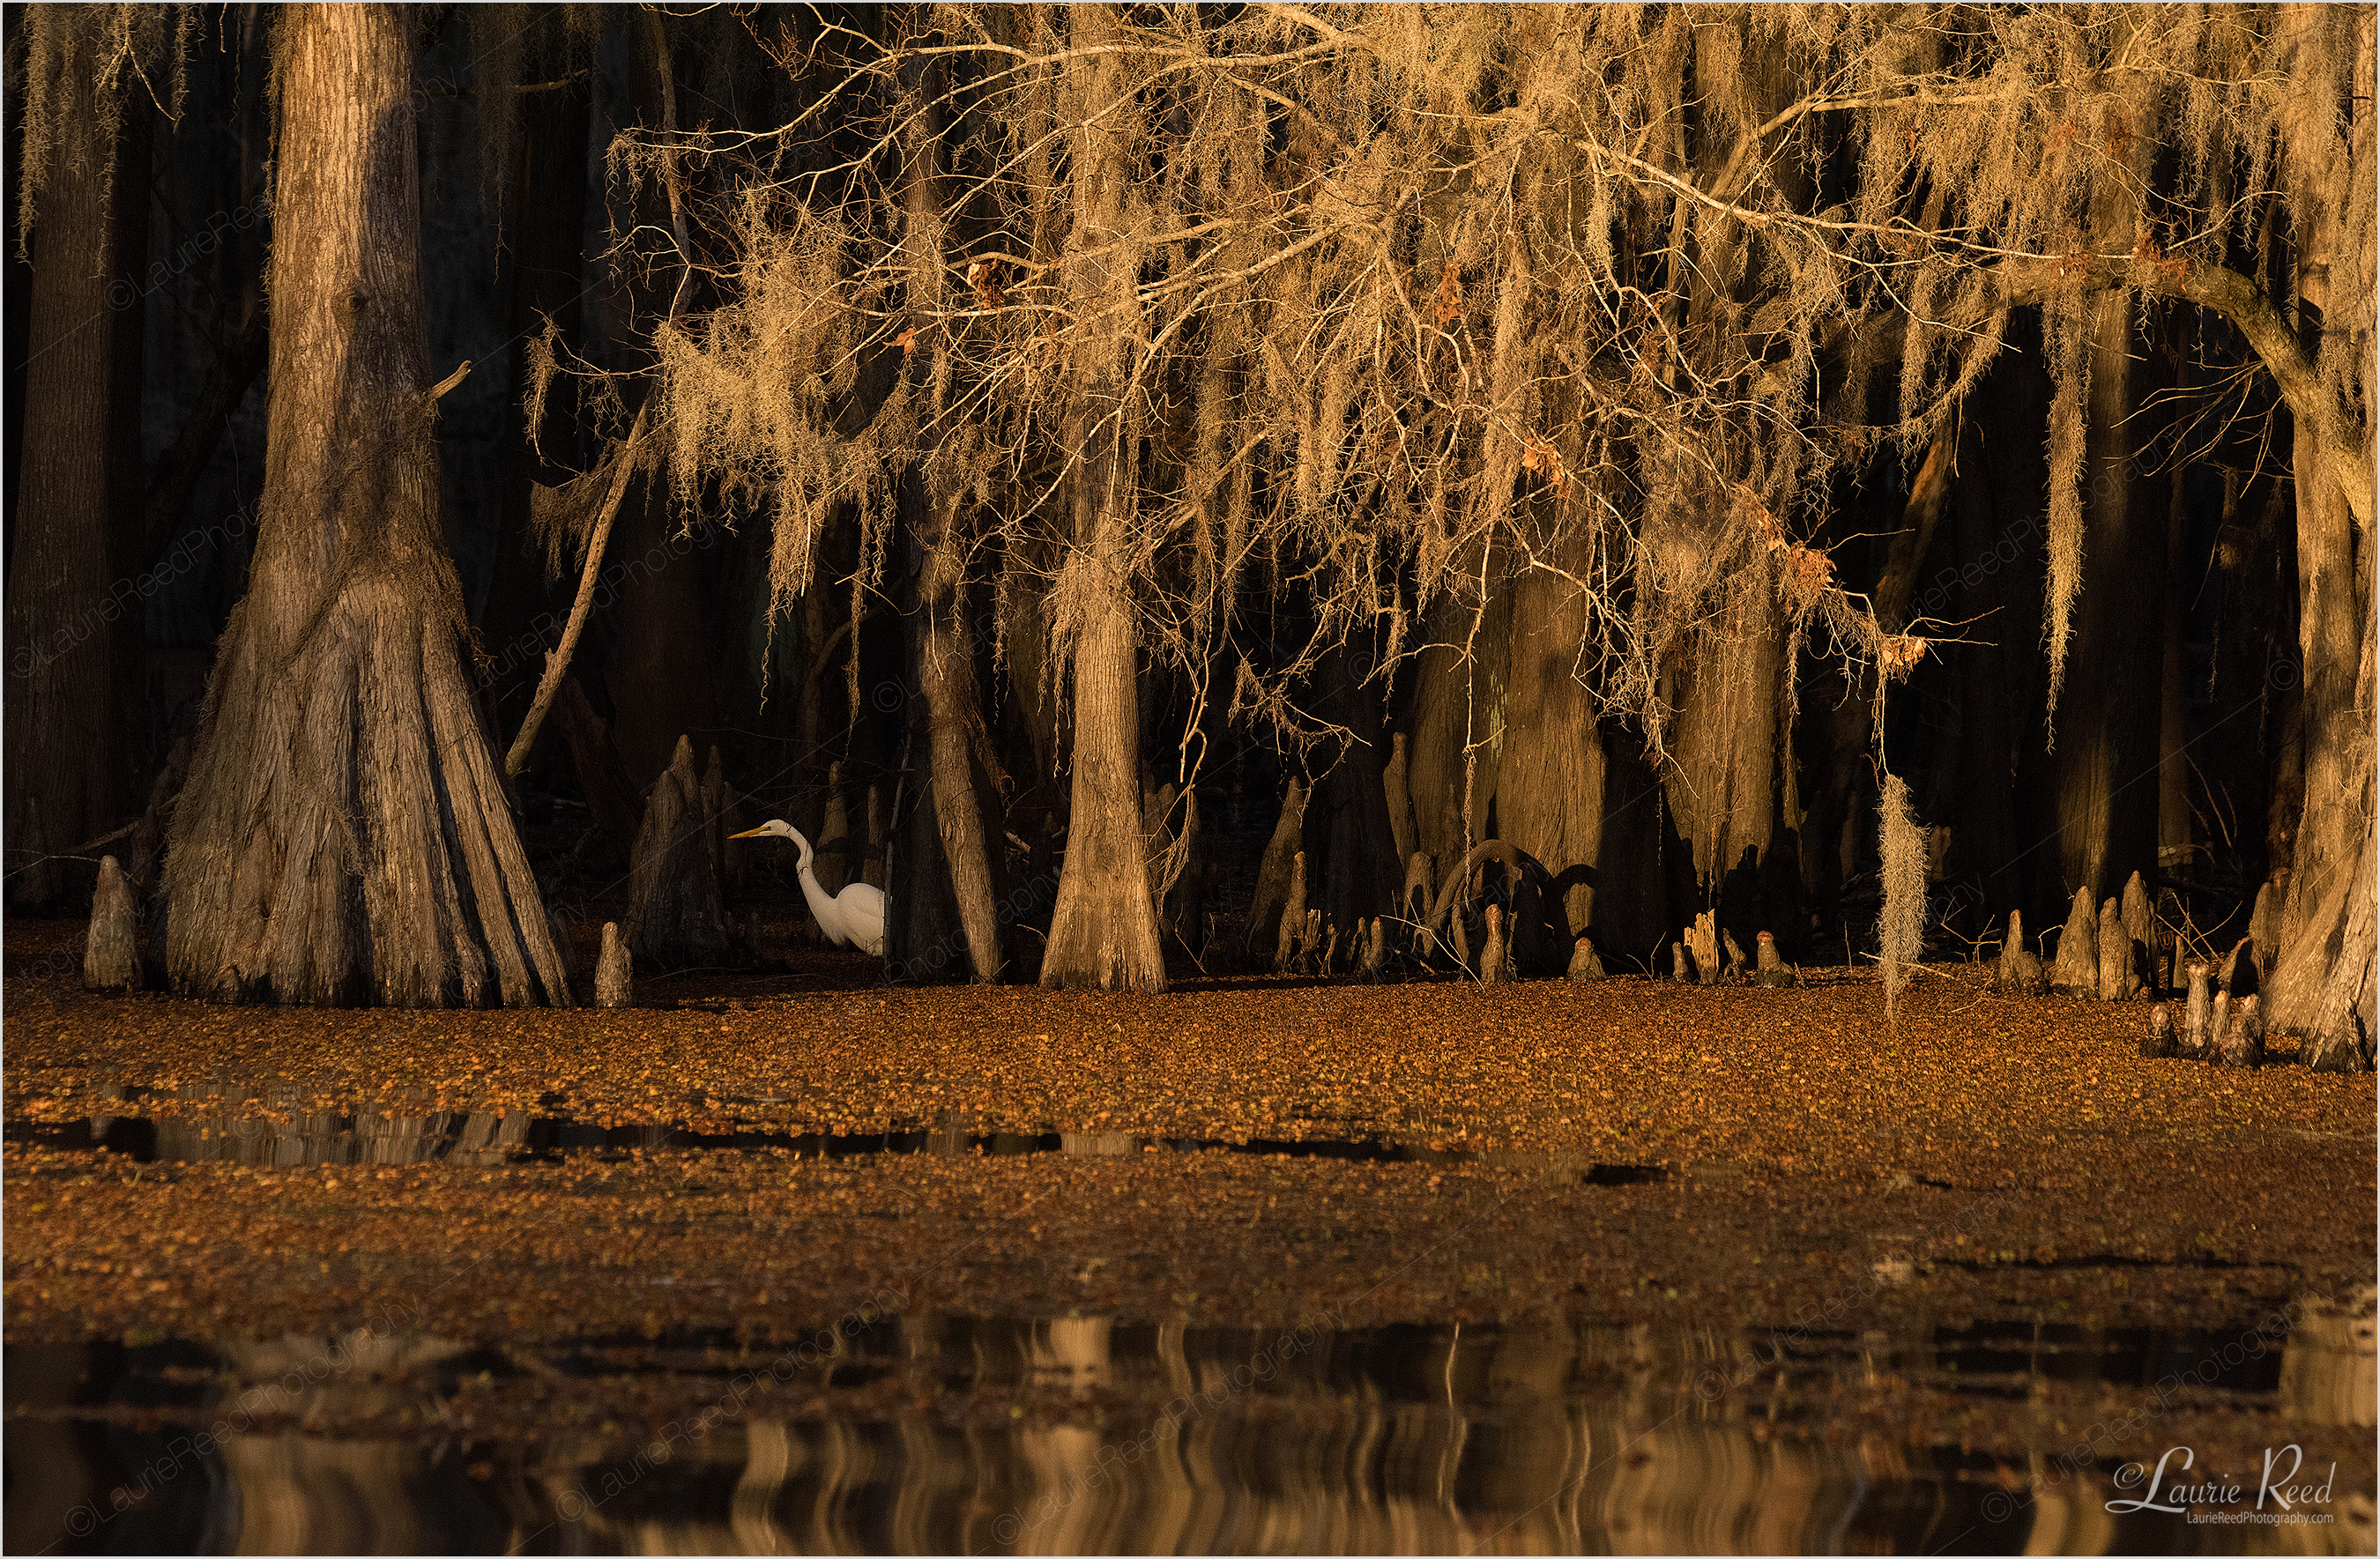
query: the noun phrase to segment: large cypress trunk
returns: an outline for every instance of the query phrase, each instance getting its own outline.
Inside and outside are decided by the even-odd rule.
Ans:
[[[962,486],[956,491],[941,466],[939,431],[948,412],[937,386],[947,382],[948,339],[937,336],[930,350],[912,354],[911,390],[930,406],[922,465],[905,477],[900,497],[917,594],[910,615],[916,673],[928,715],[928,765],[933,816],[948,886],[963,931],[966,967],[978,982],[998,983],[1005,963],[981,796],[977,786],[970,734],[981,729],[972,634],[967,631],[964,550],[959,514],[972,495]],[[944,193],[938,167],[942,144],[940,109],[929,106],[917,119],[905,189],[907,292],[912,319],[920,325],[941,313],[944,272]],[[914,84],[930,106],[941,98],[940,71],[920,69]]]
[[[463,606],[442,530],[419,249],[419,197],[408,20],[398,7],[297,6],[284,19],[266,479],[249,591],[231,617],[210,685],[189,780],[176,810],[166,871],[168,978],[183,993],[322,1003],[366,1000],[401,1005],[566,1004],[570,997],[536,884],[506,809],[496,758],[476,717],[462,656]]]
[[[128,808],[123,695],[140,687],[144,619],[131,583],[149,564],[143,550],[140,375],[143,311],[140,288],[126,280],[146,261],[150,115],[142,88],[95,84],[95,37],[62,64],[50,172],[34,230],[30,336],[14,350],[25,357],[22,498],[6,579],[6,810],[11,906],[30,906],[89,893],[91,871],[42,859],[107,831]],[[99,94],[112,91],[125,98],[121,138],[102,135]],[[73,6],[42,20],[49,27],[91,29],[100,8]]]
[[[2051,784],[2061,890],[2086,887],[2095,900],[2116,893],[2131,872],[2153,867],[2157,845],[2158,792],[2136,781],[2156,770],[2160,752],[2164,641],[2160,610],[2167,523],[2164,477],[2132,472],[2132,444],[2141,437],[2133,421],[2132,308],[2124,294],[2100,297],[2090,368],[2082,592],[2073,604],[2074,624],[2065,679],[2055,719],[2056,748]]]
[[[2373,316],[2372,215],[2357,191],[2368,191],[2374,173],[2374,108],[2369,93],[2347,94],[2374,77],[2376,26],[2370,8],[2302,7],[2289,12],[2301,79],[2331,79],[2340,85],[2343,125],[2309,114],[2302,136],[2285,142],[2301,188],[2294,204],[2301,253],[2294,291],[2322,312],[2315,363],[2323,370],[2319,406],[2294,407],[2297,571],[2305,800],[2293,856],[2279,953],[2264,1001],[2270,1029],[2304,1034],[2307,1060],[2329,1068],[2370,1067],[2380,1026],[2375,983],[2375,722],[2374,562]]]
[[[2050,783],[2060,892],[2087,888],[2095,902],[2117,894],[2131,871],[2153,869],[2157,846],[2157,791],[2131,789],[2156,769],[2160,755],[2163,669],[2162,598],[2167,526],[2166,475],[2138,470],[2134,453],[2149,441],[2134,414],[2154,386],[2137,377],[2138,310],[2130,294],[2119,291],[2082,299],[2087,369],[2081,520],[2080,594],[2071,603],[2072,631],[2054,719],[2055,752]],[[2091,209],[2093,241],[2104,252],[2129,252],[2134,246],[2138,220],[2133,191],[2151,174],[2152,139],[2132,134],[2113,111],[2098,130],[2128,163],[2129,178],[2102,177]],[[2053,463],[2052,483],[2071,479]],[[2057,394],[2076,393],[2069,382]]]
[[[1109,51],[1121,33],[1106,6],[1091,5],[1070,13],[1075,43],[1087,52],[1070,66],[1075,224],[1066,260],[1068,289],[1086,316],[1104,311],[1119,322],[1077,350],[1075,402],[1066,447],[1083,452],[1073,483],[1074,541],[1052,595],[1053,637],[1070,652],[1072,740],[1071,821],[1041,985],[1148,991],[1164,989],[1164,968],[1146,864],[1139,788],[1137,661],[1128,538],[1135,472],[1123,394],[1137,279],[1125,233],[1124,202],[1132,170],[1129,148],[1115,128],[1114,101],[1126,88],[1123,67]]]
[[[2041,487],[2038,464],[2021,453],[2038,441],[2016,445],[2021,421],[2038,404],[2022,401],[1995,379],[2003,394],[1982,397],[1998,402],[1962,441],[1963,467],[1973,475],[1957,486],[1957,554],[1962,565],[1919,598],[1923,615],[2007,623],[1991,645],[1960,648],[1951,662],[1961,719],[1958,758],[1960,806],[1953,844],[1958,864],[1981,877],[1986,908],[1997,924],[2011,910],[2025,910],[2015,787],[2017,755],[2031,731],[2028,689],[2037,682],[2037,633],[2022,615],[2029,601],[2019,584],[2037,552],[2037,527],[2029,500]]]
[[[1499,772],[1500,836],[1541,862],[1553,878],[1547,909],[1552,919],[1550,950],[1566,963],[1574,937],[1587,933],[1595,918],[1606,810],[1604,751],[1589,695],[1574,675],[1587,627],[1585,598],[1573,585],[1550,574],[1530,574],[1514,586],[1505,752]],[[1516,952],[1531,947],[1535,927],[1513,926]],[[1648,934],[1626,938],[1630,945],[1652,939]],[[1524,961],[1524,973],[1543,973]]]
[[[1316,898],[1328,924],[1340,930],[1342,945],[1351,944],[1357,926],[1374,917],[1393,913],[1407,864],[1397,857],[1381,765],[1388,748],[1377,693],[1362,684],[1363,663],[1355,652],[1343,643],[1325,652],[1317,669],[1318,712],[1353,735],[1318,782],[1325,870]]]
[[[1512,593],[1490,583],[1483,611],[1476,589],[1458,589],[1441,597],[1430,613],[1428,643],[1417,659],[1407,780],[1418,851],[1432,856],[1434,872],[1443,875],[1472,844],[1488,836],[1500,747],[1497,735],[1512,616]]]
[[[1755,552],[1714,589],[1706,620],[1690,630],[1673,682],[1675,711],[1663,778],[1670,809],[1692,852],[1692,877],[1697,906],[1716,906],[1726,927],[1748,942],[1763,926],[1762,868],[1775,834],[1781,753],[1785,633],[1770,556]],[[1724,544],[1716,535],[1687,540],[1696,521],[1687,520],[1667,545],[1694,551]]]
[[[2307,1035],[2307,1057],[2327,1065],[2369,1064],[2369,1049],[2380,1030],[2375,1012],[2374,765],[2375,659],[2369,586],[2374,542],[2365,528],[2359,571],[2357,533],[2347,501],[2323,471],[2322,432],[2300,424],[2297,546],[2304,682],[2305,806],[2296,841],[2278,962],[2265,996],[2269,1028]],[[2365,1052],[2360,1061],[2348,1061],[2359,1043]]]
[[[959,586],[963,562],[949,498],[929,495],[918,546],[917,671],[928,716],[929,754],[934,818],[966,946],[966,962],[977,981],[995,984],[1002,976],[1004,961],[986,829],[972,760],[970,732],[979,722],[972,640],[963,617],[965,603]]]
[[[1154,991],[1164,989],[1164,970],[1145,855],[1138,788],[1136,661],[1133,612],[1116,548],[1097,545],[1069,563],[1075,578],[1069,603],[1079,625],[1073,640],[1071,823],[1041,982],[1043,985]]]

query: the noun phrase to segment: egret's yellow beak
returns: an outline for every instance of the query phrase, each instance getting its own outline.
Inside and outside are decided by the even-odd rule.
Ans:
[[[731,839],[741,839],[765,836],[767,831],[764,827],[739,832],[727,837]]]

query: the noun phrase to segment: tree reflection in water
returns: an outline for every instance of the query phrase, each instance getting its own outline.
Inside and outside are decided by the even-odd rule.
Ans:
[[[930,1315],[896,1316],[844,1336],[766,1392],[734,1391],[790,1357],[700,1339],[538,1350],[477,1348],[418,1333],[394,1312],[343,1336],[129,1348],[91,1344],[8,1347],[9,1551],[1287,1553],[1966,1551],[2090,1552],[2240,1541],[2370,1552],[2373,1500],[2344,1466],[2333,1527],[2188,1529],[2175,1517],[2110,1516],[2104,1480],[2059,1459],[2072,1439],[2036,1411],[2027,1431],[1981,1432],[1964,1408],[1982,1399],[2042,1404],[2050,1388],[2135,1402],[2224,1339],[2040,1325],[1796,1337],[1713,1325],[1339,1329],[1326,1314],[1279,1330],[1123,1324],[1106,1315],[1013,1322]],[[304,1081],[182,1085],[191,1114],[143,1124],[153,1156],[186,1161],[499,1165],[551,1142],[556,1126],[427,1092],[390,1095],[378,1112],[322,1114]],[[2367,1287],[2344,1307],[2300,1306],[2283,1348],[2216,1378],[2235,1412],[2273,1444],[2374,1424],[2374,1299]],[[1852,1422],[1854,1410],[1913,1396],[1926,1403],[1895,1433]],[[1136,1152],[1137,1138],[1071,1133],[1050,1145],[1068,1155]],[[544,1393],[541,1414],[489,1410],[522,1384]],[[658,1147],[666,1129],[626,1130]]]
[[[424,1337],[355,1335],[329,1368],[319,1341],[226,1344],[201,1408],[236,1429],[190,1468],[188,1433],[113,1432],[103,1453],[61,1420],[9,1419],[11,1467],[80,1465],[63,1490],[148,1484],[145,1496],[60,1546],[73,1552],[178,1534],[188,1546],[248,1551],[801,1552],[2079,1552],[2198,1545],[2177,1517],[2109,1516],[2104,1481],[2061,1470],[2049,1438],[1961,1453],[1880,1432],[1829,1432],[1834,1404],[1896,1383],[2022,1399],[2052,1382],[2129,1387],[2197,1341],[2058,1329],[1821,1339],[1780,1356],[1749,1335],[1708,1328],[1190,1328],[1078,1316],[1025,1323],[928,1316],[881,1323],[811,1370],[832,1377],[783,1417],[757,1405],[700,1426],[603,1424],[606,1393],[668,1380],[698,1405],[765,1360],[693,1346],[497,1356]],[[2313,1312],[2260,1374],[2229,1384],[2285,1436],[2324,1422],[2372,1424],[2369,1309]],[[492,1440],[455,1394],[493,1362],[580,1389],[530,1435]],[[2371,1542],[2369,1496],[2341,1488],[2338,1526],[2284,1530],[2277,1541],[2344,1550]],[[10,1502],[10,1547],[49,1547],[66,1517]],[[10,1348],[10,1375],[55,1376],[62,1349]],[[340,1427],[417,1423],[413,1438],[350,1437]],[[114,1400],[134,1399],[138,1370],[120,1362]],[[2277,1541],[2274,1529],[2233,1529],[2225,1541]]]

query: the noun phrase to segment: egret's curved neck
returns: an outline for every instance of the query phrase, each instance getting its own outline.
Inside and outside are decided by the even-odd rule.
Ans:
[[[840,947],[846,939],[836,904],[816,877],[813,868],[814,849],[802,834],[789,826],[788,831],[799,850],[797,875],[807,901],[815,918],[832,944]]]

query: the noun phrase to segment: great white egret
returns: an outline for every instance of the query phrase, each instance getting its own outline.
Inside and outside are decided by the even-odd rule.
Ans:
[[[830,898],[811,868],[814,852],[809,840],[782,819],[773,819],[757,828],[730,836],[735,839],[773,837],[792,840],[799,850],[798,877],[812,914],[832,943],[837,946],[850,944],[864,953],[880,957],[883,951],[886,895],[881,888],[855,881]]]

